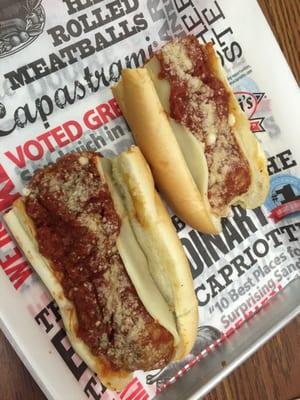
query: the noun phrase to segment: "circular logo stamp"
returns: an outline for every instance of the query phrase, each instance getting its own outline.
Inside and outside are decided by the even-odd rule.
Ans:
[[[290,175],[280,175],[276,176],[272,176],[270,182],[270,189],[268,197],[265,203],[265,205],[270,212],[271,212],[270,216],[277,220],[293,215],[300,211],[300,179],[294,176]]]

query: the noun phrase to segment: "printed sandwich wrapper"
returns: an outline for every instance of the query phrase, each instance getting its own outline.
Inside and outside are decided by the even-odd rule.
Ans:
[[[196,344],[191,354],[183,361],[159,371],[137,372],[132,381],[122,393],[114,393],[107,390],[74,352],[68,341],[56,306],[48,292],[21,254],[0,216],[0,326],[49,399],[149,399],[176,379],[178,372],[189,368],[214,345],[223,341],[280,290],[299,276],[300,266],[299,230],[300,194],[299,164],[300,160],[300,99],[298,87],[256,2],[249,0],[238,7],[236,0],[160,0],[106,0],[102,1],[80,0],[29,0],[25,3],[7,2],[0,10],[0,212],[4,213],[19,195],[35,169],[40,168],[73,150],[96,150],[109,157],[119,153],[133,143],[129,128],[118,112],[110,88],[119,80],[121,67],[136,67],[171,38],[193,33],[202,41],[214,42],[240,104],[248,116],[252,129],[267,154],[271,186],[268,198],[261,208],[250,212],[234,207],[232,216],[224,221],[223,233],[218,236],[205,236],[191,229],[169,211],[190,262],[199,305],[200,323]]]

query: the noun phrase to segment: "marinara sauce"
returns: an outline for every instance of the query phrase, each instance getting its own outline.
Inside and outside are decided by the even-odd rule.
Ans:
[[[162,368],[171,358],[174,346],[172,335],[150,316],[141,302],[123,264],[115,242],[120,232],[121,221],[116,211],[107,185],[101,178],[95,164],[96,156],[92,153],[74,153],[64,157],[54,164],[36,173],[28,187],[30,192],[25,201],[26,212],[33,221],[40,253],[51,261],[53,272],[61,283],[65,295],[74,305],[78,321],[77,334],[88,346],[95,356],[105,355],[112,369],[123,369],[130,370]]]
[[[182,39],[174,41],[164,46],[161,51],[156,54],[161,66],[159,78],[168,80],[170,84],[170,116],[187,128],[205,145],[205,153],[209,172],[208,193],[208,198],[213,211],[220,214],[235,197],[247,192],[250,185],[250,172],[248,162],[240,150],[229,122],[229,94],[223,83],[214,76],[208,57],[210,44],[201,46],[195,36],[188,36]]]

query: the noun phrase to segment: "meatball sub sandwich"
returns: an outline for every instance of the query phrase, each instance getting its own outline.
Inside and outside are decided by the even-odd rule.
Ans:
[[[266,165],[266,159],[258,141],[250,130],[249,123],[241,109],[229,85],[218,57],[211,43],[202,46],[194,36],[188,36],[168,43],[149,60],[143,68],[123,70],[122,79],[112,90],[124,115],[132,130],[135,140],[151,167],[156,184],[178,216],[195,228],[205,233],[218,233],[221,229],[221,217],[227,216],[231,205],[239,204],[245,208],[256,208],[263,203],[268,193],[269,181]]]
[[[75,350],[108,388],[115,390],[122,390],[130,379],[133,371],[161,368],[173,360],[179,360],[189,353],[195,341],[198,315],[197,306],[190,269],[182,247],[167,213],[155,189],[150,170],[138,148],[132,148],[111,160],[100,157],[97,153],[75,153],[64,156],[55,163],[37,172],[26,189],[24,197],[17,200],[5,217],[6,222],[26,256],[53,296],[59,307],[69,339]]]

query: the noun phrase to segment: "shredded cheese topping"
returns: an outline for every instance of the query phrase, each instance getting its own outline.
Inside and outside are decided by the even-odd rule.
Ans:
[[[235,124],[235,116],[229,112],[229,94],[223,84],[210,70],[206,47],[200,45],[195,37],[187,37],[182,39],[177,39],[163,47],[157,55],[162,67],[161,77],[169,80],[171,84],[170,105],[171,117],[185,126],[204,146],[209,173],[208,188],[208,194],[210,205],[215,213],[222,214],[232,199],[248,190],[250,182],[249,166],[247,161],[239,148],[232,130]]]

